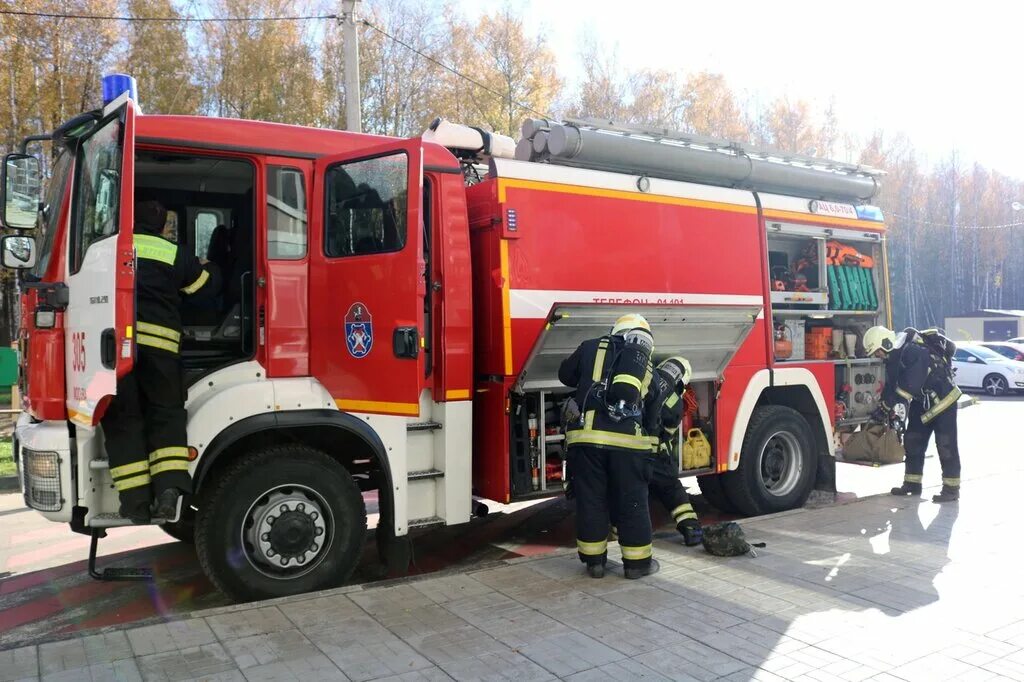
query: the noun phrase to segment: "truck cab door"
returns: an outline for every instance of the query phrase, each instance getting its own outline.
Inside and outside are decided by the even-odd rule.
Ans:
[[[310,288],[311,372],[328,388],[340,408],[347,411],[419,416],[419,395],[424,382],[423,302],[426,288],[422,238],[423,177],[421,140],[413,139],[372,146],[316,160],[312,212],[321,229],[312,232],[321,242],[311,247]]]
[[[68,259],[68,302],[66,314],[66,366],[68,391],[66,402],[69,418],[79,424],[92,427],[98,423],[109,397],[116,394],[117,379],[128,373],[133,365],[133,342],[135,263],[133,243],[134,141],[135,108],[133,102],[125,95],[107,105],[94,129],[81,139],[76,152]]]

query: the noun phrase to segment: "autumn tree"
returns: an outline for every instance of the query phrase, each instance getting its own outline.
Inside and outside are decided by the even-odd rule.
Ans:
[[[687,105],[683,115],[684,128],[689,132],[733,140],[745,140],[748,133],[738,104],[723,75],[706,71],[702,71],[690,75],[686,80],[683,89]]]
[[[455,61],[468,76],[485,87],[477,87],[463,83],[463,94],[470,106],[471,120],[500,133],[516,136],[523,118],[536,112],[548,113],[562,89],[562,80],[557,71],[554,56],[542,34],[531,35],[526,29],[522,17],[507,6],[493,14],[485,14],[470,28],[456,24],[452,28],[461,29],[465,39],[457,40],[452,50]]]
[[[216,16],[237,19],[232,21],[212,22],[204,25],[204,38],[208,49],[204,57],[204,74],[209,110],[221,116],[311,125],[321,122],[323,108],[321,104],[322,88],[318,86],[316,64],[305,21],[259,21],[252,18],[292,15],[305,8],[288,0],[216,0],[209,11]]]
[[[176,114],[194,114],[199,112],[202,104],[202,91],[195,79],[198,69],[197,59],[188,42],[188,28],[175,4],[170,0],[127,0],[126,7],[129,16],[140,18],[153,17],[179,18],[179,21],[136,21],[127,23],[124,39],[127,43],[123,70],[136,78],[143,110],[147,113]]]

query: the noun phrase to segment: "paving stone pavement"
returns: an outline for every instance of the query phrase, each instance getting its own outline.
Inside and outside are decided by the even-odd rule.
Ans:
[[[681,545],[673,534],[660,534],[654,545],[661,573],[640,581],[624,581],[618,563],[602,581],[585,577],[573,551],[510,561],[467,572],[339,590],[199,612],[183,620],[95,634],[0,652],[0,681],[27,680],[457,680],[742,680],[857,681],[1024,680],[1024,582],[1020,581],[1023,514],[998,512],[1024,483],[1024,471],[970,481],[959,504],[937,506],[929,501],[881,496],[842,506],[796,511],[743,522],[750,540],[768,543],[758,556],[721,559]]]

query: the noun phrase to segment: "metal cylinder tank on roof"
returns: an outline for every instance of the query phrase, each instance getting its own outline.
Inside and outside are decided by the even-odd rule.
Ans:
[[[879,185],[876,177],[865,173],[843,172],[753,157],[736,150],[720,151],[660,142],[650,139],[543,121],[531,121],[529,126],[524,125],[524,137],[528,126],[536,135],[547,127],[546,140],[547,161],[551,163],[685,181],[696,182],[818,199],[825,199],[857,203],[868,201],[878,193]],[[516,158],[522,160],[537,160],[536,155],[526,156],[527,149],[536,150],[536,144],[529,148],[524,145],[517,148]]]

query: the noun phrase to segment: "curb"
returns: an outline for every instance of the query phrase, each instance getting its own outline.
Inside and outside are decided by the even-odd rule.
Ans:
[[[957,405],[958,409],[963,409],[980,403],[980,401],[977,397],[973,396],[967,396],[966,399],[958,400]]]
[[[0,476],[0,493],[15,492],[20,492],[20,483],[18,475],[12,476]]]

